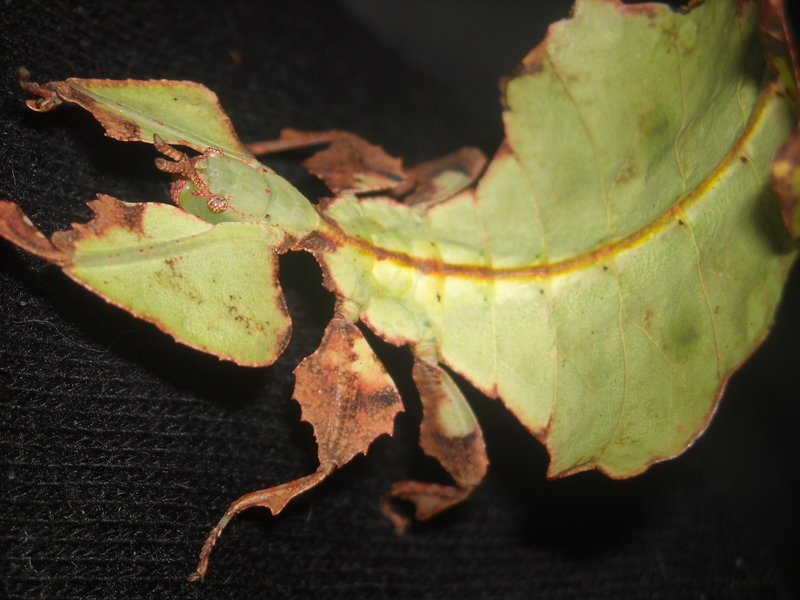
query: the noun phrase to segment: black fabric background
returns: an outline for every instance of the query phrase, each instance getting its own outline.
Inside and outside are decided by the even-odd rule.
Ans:
[[[296,327],[291,349],[272,369],[240,369],[189,350],[73,285],[56,268],[0,243],[0,595],[10,598],[543,598],[793,598],[800,593],[796,570],[798,429],[798,285],[794,278],[770,339],[734,379],[709,430],[688,453],[631,480],[614,482],[592,472],[554,482],[545,481],[546,454],[498,404],[473,393],[471,397],[485,428],[492,465],[486,481],[469,502],[399,538],[380,514],[377,499],[395,479],[438,474],[414,446],[417,409],[410,386],[405,353],[379,345],[410,405],[393,438],[383,437],[370,450],[274,519],[261,509],[236,517],[217,546],[206,583],[186,584],[203,538],[230,501],[243,493],[307,474],[315,467],[313,438],[291,398],[291,368],[317,344],[331,305],[312,260],[291,256],[282,263],[283,278]],[[100,191],[131,201],[165,200],[167,179],[152,168],[152,147],[109,141],[89,116],[74,108],[37,116],[24,109],[14,70],[24,64],[40,82],[69,76],[198,80],[216,91],[245,141],[275,136],[280,127],[352,129],[414,163],[477,142],[490,153],[500,137],[498,107],[489,114],[471,108],[470,83],[453,84],[453,72],[470,74],[469,61],[537,43],[544,25],[531,23],[531,39],[513,41],[461,33],[458,11],[441,21],[414,21],[392,41],[339,3],[133,2],[5,2],[0,9],[0,197],[15,200],[47,233],[90,218],[84,202]],[[434,49],[428,66],[403,51],[440,35],[461,69],[438,63]],[[269,162],[313,194],[323,191],[287,159]],[[495,9],[483,7],[488,30]]]

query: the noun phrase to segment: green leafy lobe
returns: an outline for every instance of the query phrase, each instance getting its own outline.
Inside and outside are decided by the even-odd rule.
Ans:
[[[275,230],[258,223],[212,225],[174,207],[159,203],[131,204],[101,195],[91,206],[96,215],[94,221],[54,235],[49,245],[33,226],[25,224],[15,206],[7,202],[0,203],[0,233],[39,255],[62,265],[67,275],[109,301],[154,324],[183,343],[243,365],[256,366],[271,364],[283,352],[290,335],[290,321],[277,281],[277,260],[274,249],[281,240]],[[33,246],[38,240],[42,248]]]

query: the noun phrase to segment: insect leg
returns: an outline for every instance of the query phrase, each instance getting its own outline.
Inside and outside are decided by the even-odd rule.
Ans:
[[[167,158],[159,157],[154,160],[156,168],[166,173],[173,175],[173,180],[170,191],[170,195],[174,203],[180,207],[179,197],[187,180],[191,181],[197,189],[193,194],[207,199],[208,208],[213,212],[217,213],[222,212],[228,208],[228,203],[227,199],[212,192],[196,168],[197,163],[201,160],[221,155],[222,153],[219,149],[212,147],[206,148],[202,154],[191,158],[185,153],[167,144],[158,134],[154,134],[153,139],[154,147]]]
[[[422,205],[426,207],[440,203],[455,195],[475,183],[487,164],[487,160],[482,151],[474,147],[465,147],[453,153],[415,166],[406,170],[407,180],[390,191],[392,196],[403,199],[408,205]]]
[[[314,151],[311,156],[302,163],[304,168],[323,181],[334,194],[349,192],[359,194],[393,190],[397,186],[406,184],[406,175],[400,159],[390,156],[380,147],[370,143],[356,135],[346,132],[336,130],[308,132],[291,129],[283,129],[278,139],[252,143],[247,145],[247,149],[256,155],[294,150],[327,144],[327,147]]]
[[[289,128],[285,128],[281,130],[280,137],[276,139],[259,141],[247,144],[246,145],[247,150],[256,156],[287,151],[302,149],[331,142],[344,133],[335,130],[312,132],[302,131]]]
[[[273,515],[277,514],[295,497],[320,483],[334,470],[336,465],[331,462],[323,463],[313,474],[273,487],[244,494],[230,505],[216,526],[212,529],[202,547],[196,569],[189,577],[188,581],[202,581],[206,575],[211,551],[223,530],[231,519],[240,512],[255,507],[264,507],[269,509]]]
[[[382,503],[384,512],[393,523],[399,534],[408,527],[408,520],[393,509],[390,502],[392,498],[412,502],[415,506],[415,517],[419,520],[426,520],[467,498],[484,477],[488,464],[483,436],[478,423],[465,398],[449,375],[434,362],[415,357],[413,377],[419,391],[423,409],[423,417],[420,429],[420,444],[425,453],[437,459],[452,478],[456,485],[443,485],[414,481],[403,481],[395,483]]]

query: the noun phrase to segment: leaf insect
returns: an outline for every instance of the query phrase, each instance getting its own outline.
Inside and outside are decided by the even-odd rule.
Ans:
[[[490,161],[472,147],[412,168],[347,131],[283,131],[279,139],[244,145],[212,91],[194,82],[74,79],[36,84],[20,73],[30,108],[39,112],[74,103],[92,113],[113,139],[155,144],[157,168],[171,176],[171,204],[125,202],[103,194],[90,203],[95,218],[46,239],[14,203],[0,201],[0,236],[61,268],[71,279],[191,347],[243,366],[269,366],[286,349],[292,327],[278,280],[277,256],[290,251],[309,252],[323,268],[324,285],[336,295],[336,308],[318,349],[296,367],[294,396],[316,435],[319,466],[312,474],[234,500],[208,536],[192,579],[205,577],[211,550],[231,517],[256,505],[278,514],[294,497],[313,487],[391,428],[402,403],[397,389],[356,324],[360,322],[389,343],[408,346],[414,357],[412,375],[424,407],[419,443],[452,477],[449,485],[408,480],[393,484],[382,506],[400,532],[409,522],[393,509],[390,498],[412,502],[417,519],[427,519],[470,496],[489,466],[480,426],[449,370],[458,373],[487,396],[498,398],[549,449],[551,478],[596,468],[615,478],[629,477],[682,452],[705,429],[729,377],[766,335],[797,248],[788,238],[797,232],[798,180],[796,68],[780,3],[710,0],[679,13],[660,4],[626,5],[616,0],[578,0],[571,18],[553,25],[504,86],[506,139]],[[334,196],[315,205],[255,156],[309,146],[321,146],[303,165],[325,182]],[[763,228],[752,216],[779,202],[789,231]],[[753,171],[772,174],[778,199]],[[759,36],[766,41],[761,54],[750,51]]]

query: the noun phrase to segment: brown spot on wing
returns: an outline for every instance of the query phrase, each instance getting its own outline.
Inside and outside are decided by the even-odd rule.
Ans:
[[[105,129],[108,136],[121,141],[150,141],[142,139],[140,128],[134,123],[112,112],[87,94],[70,84],[69,81],[53,82],[50,85],[61,100],[77,104],[93,114]]]
[[[98,194],[97,200],[90,202],[89,206],[95,214],[94,218],[86,224],[73,224],[72,229],[55,233],[52,237],[53,244],[62,251],[70,253],[75,251],[75,243],[81,240],[89,238],[99,238],[107,234],[110,229],[120,227],[136,233],[143,233],[142,219],[146,208],[146,204],[128,204],[108,195]]]

